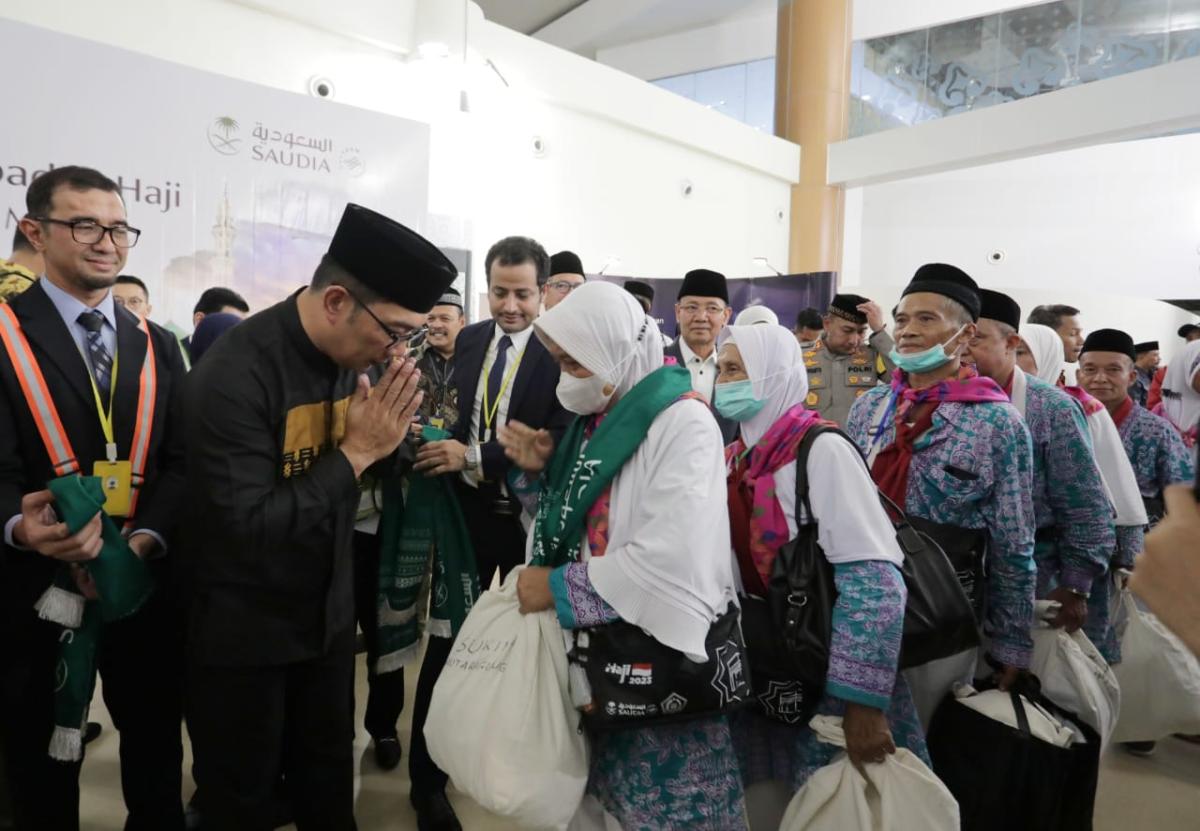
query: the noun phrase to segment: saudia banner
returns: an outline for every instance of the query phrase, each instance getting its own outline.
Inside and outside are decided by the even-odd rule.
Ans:
[[[24,194],[31,180],[50,168],[76,164],[97,168],[120,184],[131,224],[143,232],[125,270],[149,285],[154,321],[190,332],[192,307],[202,290],[227,285],[242,293],[256,310],[272,304],[308,281],[348,201],[361,203],[420,230],[425,222],[428,184],[429,126],[305,96],[278,91],[1,19],[0,34],[8,66],[36,68],[23,82],[6,88],[6,110],[11,116],[0,144],[0,204],[8,240],[25,211]]]

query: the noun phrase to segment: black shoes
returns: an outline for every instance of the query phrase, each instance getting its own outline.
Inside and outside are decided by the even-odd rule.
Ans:
[[[89,744],[101,735],[103,728],[100,723],[88,721],[86,725],[82,739],[84,745]]]
[[[462,831],[462,827],[444,791],[438,791],[432,794],[420,796],[414,793],[410,795],[410,801],[417,814],[417,825],[418,831]]]
[[[1121,743],[1122,748],[1127,752],[1133,755],[1141,757],[1147,757],[1153,754],[1155,750],[1157,742],[1153,741],[1139,741],[1135,742],[1125,742]]]
[[[402,748],[397,735],[374,739],[374,752],[376,763],[382,770],[389,771],[395,769],[401,761],[402,755]]]

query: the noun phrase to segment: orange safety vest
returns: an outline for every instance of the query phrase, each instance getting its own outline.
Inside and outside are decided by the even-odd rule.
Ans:
[[[0,304],[0,334],[56,475],[63,476],[81,473],[81,469],[35,356],[21,328],[15,312],[7,304]],[[152,338],[146,320],[139,319],[138,327],[147,335],[147,349],[139,380],[139,396],[131,452],[131,491],[130,508],[124,528],[131,529],[140,489],[143,484],[150,443],[157,389],[157,372]]]

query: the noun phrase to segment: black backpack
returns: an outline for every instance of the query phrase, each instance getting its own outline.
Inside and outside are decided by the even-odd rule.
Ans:
[[[742,600],[742,623],[756,700],[769,717],[789,724],[808,723],[824,692],[832,631],[832,613],[837,595],[832,568],[818,542],[818,524],[809,501],[808,454],[817,436],[833,432],[858,449],[841,429],[816,424],[806,432],[797,449],[796,490],[797,536],[779,549],[772,568],[765,598],[746,596]],[[948,557],[930,535],[914,528],[902,511],[880,493],[885,508],[891,509],[899,543],[906,556],[901,570],[908,590],[900,668],[917,665],[969,649],[979,643],[974,610]]]

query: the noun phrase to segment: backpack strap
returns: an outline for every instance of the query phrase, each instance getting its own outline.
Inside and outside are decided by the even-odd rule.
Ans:
[[[795,495],[797,508],[803,507],[805,522],[801,523],[799,511],[797,511],[797,525],[816,525],[816,519],[812,511],[809,496],[810,489],[807,463],[812,444],[820,435],[833,434],[841,436],[861,457],[861,452],[851,438],[839,428],[830,424],[819,423],[808,427],[797,448],[796,488]]]

